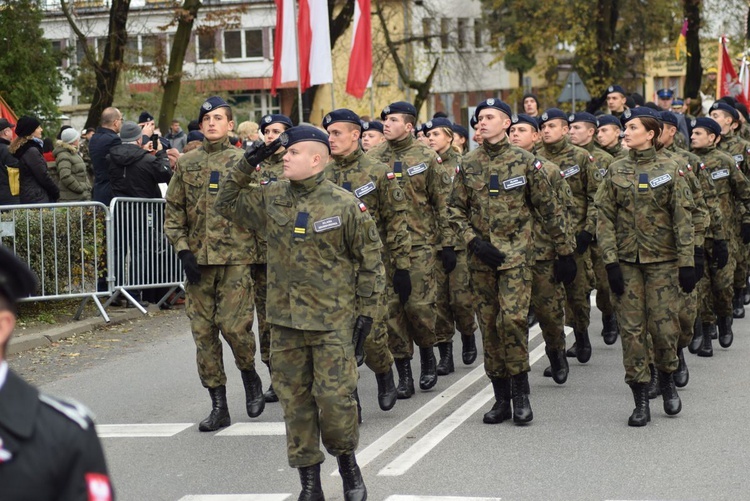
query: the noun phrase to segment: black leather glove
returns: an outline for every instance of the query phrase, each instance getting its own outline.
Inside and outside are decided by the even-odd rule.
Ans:
[[[679,283],[681,287],[684,292],[689,294],[694,290],[696,283],[696,276],[694,267],[679,267]]]
[[[583,230],[576,235],[576,251],[580,254],[584,254],[590,244],[593,240],[593,235],[585,230]]]
[[[703,247],[694,247],[694,261],[696,282],[700,280],[704,276],[705,264],[705,251]]]
[[[195,256],[190,250],[183,250],[178,253],[178,258],[182,261],[183,268],[189,284],[198,284],[201,278],[201,272]]]
[[[393,284],[395,292],[399,295],[399,300],[402,305],[406,304],[410,296],[412,290],[412,286],[409,271],[401,269],[396,269],[393,278]]]
[[[743,244],[746,244],[750,243],[750,223],[742,223],[741,225],[741,229],[740,234]]]
[[[625,287],[624,280],[621,269],[619,263],[610,263],[605,266],[607,272],[609,285],[612,292],[618,296],[624,295]]]
[[[443,247],[441,253],[441,258],[444,269],[447,274],[451,273],[456,267],[457,263],[457,256],[453,247]]]
[[[280,139],[276,139],[271,144],[267,145],[261,140],[254,141],[245,153],[245,158],[248,163],[253,166],[256,166],[268,158],[276,152],[281,145]]]
[[[728,245],[726,240],[714,240],[713,251],[713,258],[717,265],[717,268],[720,269],[724,268],[728,264],[729,254],[728,249]]]
[[[553,272],[556,282],[568,285],[574,281],[577,271],[577,265],[572,254],[560,255],[553,264]]]
[[[483,240],[476,236],[469,244],[469,249],[483,262],[491,267],[496,268],[500,266],[504,263],[506,256],[489,242]]]
[[[352,341],[355,349],[355,356],[358,368],[364,363],[365,356],[364,351],[364,343],[371,330],[373,323],[373,318],[359,314],[355,322]]]

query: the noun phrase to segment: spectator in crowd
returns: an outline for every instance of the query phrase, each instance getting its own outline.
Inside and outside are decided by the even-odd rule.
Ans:
[[[53,152],[54,148],[54,141],[50,138],[42,138],[42,149],[43,157],[47,165],[48,169],[54,168],[54,163],[55,161]]]
[[[188,132],[199,131],[201,130],[198,120],[191,120],[188,124]]]
[[[109,177],[109,167],[107,157],[112,147],[121,143],[120,137],[118,135],[123,120],[121,112],[117,108],[109,107],[102,112],[101,125],[96,131],[89,141],[89,152],[94,172],[93,199],[108,206],[113,197]]]
[[[259,126],[256,122],[250,121],[246,121],[239,124],[237,131],[239,138],[242,142],[242,149],[248,149],[252,143],[259,139]]]
[[[90,155],[89,152],[89,142],[95,131],[95,128],[86,128],[82,130],[79,148],[79,152],[86,166],[89,182],[93,187],[94,177],[94,173]]]
[[[80,137],[79,133],[73,128],[68,128],[62,132],[54,150],[56,171],[59,178],[60,201],[86,201],[91,199],[91,185],[88,178],[85,162],[78,152]]]
[[[19,161],[9,152],[8,147],[13,137],[13,130],[16,126],[4,118],[0,118],[0,205],[19,204],[20,178],[20,174],[17,166]]]
[[[170,142],[172,147],[176,149],[178,152],[182,153],[185,146],[187,142],[187,135],[181,128],[179,121],[177,119],[173,119],[171,125],[170,131],[166,137]]]
[[[124,122],[120,134],[121,144],[112,147],[108,156],[110,168],[109,175],[114,197],[162,198],[161,192],[158,186],[159,183],[169,183],[172,172],[167,154],[161,143],[157,143],[159,148],[152,155],[147,149],[149,145],[144,146],[142,138],[141,127],[133,122]]]
[[[19,161],[18,165],[20,173],[20,203],[24,204],[57,202],[59,195],[59,190],[49,174],[45,160],[42,153],[42,125],[34,116],[22,116],[18,121],[15,130],[17,137],[10,143],[9,150]]]
[[[200,131],[192,131],[188,134],[187,139],[187,143],[183,149],[183,153],[187,153],[199,147],[203,144],[204,135]]]

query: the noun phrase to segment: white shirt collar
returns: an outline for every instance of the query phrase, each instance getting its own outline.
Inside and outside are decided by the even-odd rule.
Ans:
[[[0,360],[0,388],[1,390],[7,378],[8,369],[8,365],[6,361],[4,360]]]

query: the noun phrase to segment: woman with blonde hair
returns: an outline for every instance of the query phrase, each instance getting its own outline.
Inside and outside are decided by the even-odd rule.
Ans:
[[[242,142],[242,148],[246,149],[255,141],[259,139],[259,126],[256,122],[250,121],[245,121],[240,123],[237,130],[237,134]]]

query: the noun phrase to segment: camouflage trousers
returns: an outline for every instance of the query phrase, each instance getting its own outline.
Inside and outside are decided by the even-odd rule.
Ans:
[[[438,260],[435,270],[437,289],[436,311],[437,309],[435,330],[437,343],[452,341],[456,328],[463,335],[473,335],[477,327],[475,320],[474,306],[475,302],[471,287],[467,258],[467,251],[463,249],[456,249],[457,262],[456,267],[450,274],[446,274],[441,262]]]
[[[698,293],[699,283],[689,295],[680,290],[680,294],[684,303],[679,309],[680,335],[678,341],[678,348],[684,348],[688,346],[693,336],[694,326],[698,311]],[[701,278],[700,282],[705,281],[705,278]]]
[[[532,282],[531,303],[538,320],[544,340],[548,348],[555,351],[565,350],[564,316],[565,300],[565,290],[563,285],[555,281],[553,273],[553,260],[536,261],[532,269]]]
[[[532,270],[526,266],[495,272],[472,270],[472,282],[477,299],[479,324],[482,334],[485,370],[490,379],[510,377],[530,370],[528,347],[528,333],[527,318],[532,288]]]
[[[190,321],[192,334],[196,345],[198,371],[203,387],[214,388],[226,384],[221,341],[219,337],[219,331],[232,349],[237,368],[241,370],[250,370],[254,369],[255,337],[252,331],[253,316],[253,284],[250,265],[228,265],[224,266],[201,266],[201,281],[197,284],[187,284],[186,289],[186,311]]]
[[[595,298],[597,308],[601,311],[604,316],[612,315],[614,311],[611,298],[611,294],[606,270],[599,247],[597,242],[592,242],[590,246],[591,259],[595,280],[591,287],[597,290]]]
[[[387,372],[392,367],[394,360],[389,348],[387,323],[388,317],[387,298],[385,294],[379,294],[378,317],[373,319],[373,325],[370,333],[366,338],[364,343],[365,365],[377,374],[382,374]]]
[[[577,272],[574,281],[568,285],[565,285],[566,294],[565,317],[565,324],[578,331],[584,331],[588,330],[590,319],[590,298],[591,286],[594,281],[594,275],[590,255],[590,251],[588,248],[585,253],[581,254],[577,252],[573,253],[577,268]]]
[[[432,246],[420,246],[412,248],[410,256],[411,261],[410,274],[412,286],[412,292],[405,306],[401,304],[392,284],[393,270],[390,270],[389,281],[387,288],[388,314],[388,334],[389,346],[394,358],[401,359],[406,358],[411,360],[414,350],[414,342],[420,347],[433,347],[436,341],[435,332],[436,310],[435,306],[436,294],[435,270],[438,265],[436,257],[436,249]]]
[[[732,287],[735,267],[735,253],[730,250],[728,264],[723,268],[718,270],[713,258],[713,239],[706,239],[705,250],[705,259],[706,263],[704,275],[704,279],[698,282],[699,311],[702,323],[716,323],[716,316],[732,316],[732,309],[733,291]]]
[[[267,279],[267,264],[263,263],[251,265],[252,275],[255,287],[255,306],[258,323],[258,327],[261,358],[262,362],[268,365],[270,357],[270,326],[266,320]]]
[[[353,453],[358,445],[359,431],[357,408],[353,394],[356,389],[358,376],[351,329],[332,331],[307,331],[271,325],[271,371],[272,383],[282,407],[286,429],[288,464],[295,468],[310,466],[324,462],[324,455],[320,449],[321,438],[325,448],[333,456]]]
[[[736,264],[733,279],[733,286],[735,290],[743,289],[747,285],[748,262],[748,245],[744,244],[739,236],[735,236],[735,250],[736,248],[735,256]]]
[[[635,264],[620,262],[626,290],[621,297],[614,296],[614,305],[621,335],[626,384],[650,382],[650,370],[648,365],[652,360],[657,369],[670,373],[674,372],[678,367],[677,346],[681,331],[678,309],[683,305],[683,298],[677,281],[678,271],[677,262],[645,264]]]

